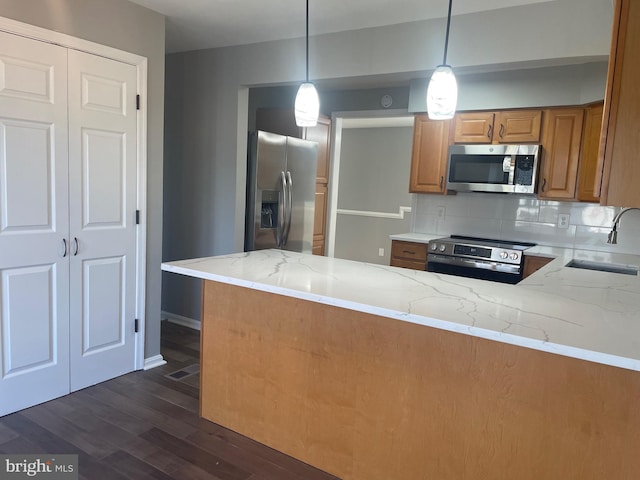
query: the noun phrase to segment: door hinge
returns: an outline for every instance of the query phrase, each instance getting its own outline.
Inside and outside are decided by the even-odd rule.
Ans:
[[[137,333],[139,332],[139,321],[138,319],[134,319],[134,332]]]
[[[136,210],[135,219],[136,226],[140,224],[140,210]]]
[[[139,94],[137,94],[136,97],[136,110],[140,110],[140,106],[141,98]]]

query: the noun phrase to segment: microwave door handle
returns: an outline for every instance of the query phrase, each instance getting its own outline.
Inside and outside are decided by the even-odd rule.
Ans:
[[[516,160],[516,156],[514,155],[510,157],[509,175],[508,184],[510,185],[514,185],[515,174]]]

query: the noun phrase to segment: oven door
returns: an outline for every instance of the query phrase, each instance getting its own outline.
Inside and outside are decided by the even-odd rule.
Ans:
[[[432,254],[428,254],[427,271],[480,279],[498,282],[502,283],[515,284],[521,281],[523,276],[523,270],[519,264],[507,264],[493,261],[450,256],[446,255]]]

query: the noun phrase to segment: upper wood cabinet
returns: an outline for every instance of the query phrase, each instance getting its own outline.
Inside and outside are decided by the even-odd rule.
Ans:
[[[451,120],[430,120],[426,114],[416,114],[414,122],[414,132],[409,191],[415,193],[444,193],[446,189],[446,174],[448,150],[451,124]]]
[[[602,152],[599,158],[602,169],[600,200],[603,205],[612,205],[630,207],[640,207],[640,136],[638,126],[640,122],[640,61],[640,3],[636,0],[617,0],[615,6],[613,32],[602,131]]]
[[[455,116],[454,143],[535,143],[540,141],[540,137],[542,117],[542,110],[506,110],[494,112],[476,112],[460,113]]]
[[[596,187],[596,176],[600,143],[600,136],[603,113],[603,103],[598,103],[585,108],[584,127],[582,137],[582,144],[579,165],[577,193],[577,200],[587,202],[598,202],[599,198]]]
[[[584,112],[584,108],[559,108],[545,110],[542,137],[542,163],[539,184],[538,197],[546,199],[560,199],[567,200],[576,198],[576,186],[581,143]]]

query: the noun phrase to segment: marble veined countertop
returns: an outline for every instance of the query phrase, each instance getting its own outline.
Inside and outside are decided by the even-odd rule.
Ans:
[[[277,250],[266,250],[163,263],[164,271],[275,293],[446,330],[623,368],[640,371],[640,277],[565,267],[566,263],[573,258],[630,265],[640,265],[640,256],[576,250],[535,247],[539,250],[532,253],[555,257],[553,261],[517,285],[511,285],[448,275]]]

